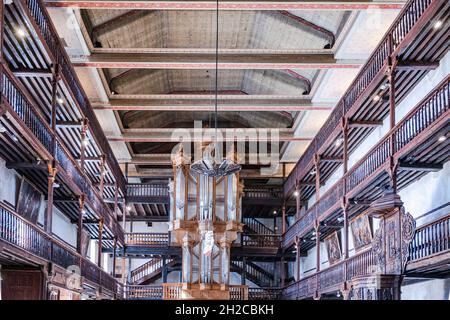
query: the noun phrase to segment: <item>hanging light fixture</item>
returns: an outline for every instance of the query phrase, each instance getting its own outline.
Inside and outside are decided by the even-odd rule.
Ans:
[[[215,87],[214,110],[214,121],[215,131],[214,142],[205,148],[202,159],[195,162],[191,165],[191,170],[197,173],[211,177],[218,177],[230,175],[241,170],[241,166],[235,162],[234,155],[224,159],[220,159],[221,156],[218,152],[219,143],[218,140],[218,76],[219,67],[218,69],[219,51],[219,0],[216,0],[216,39],[215,46],[216,44],[215,53]]]

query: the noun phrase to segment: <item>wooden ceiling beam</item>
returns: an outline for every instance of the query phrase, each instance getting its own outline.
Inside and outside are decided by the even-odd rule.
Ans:
[[[149,69],[215,69],[216,66],[214,54],[196,54],[192,53],[180,54],[174,54],[144,53],[138,54],[126,52],[117,53],[94,53],[86,58],[82,61],[73,61],[73,66],[81,68]],[[242,54],[219,54],[219,61],[218,68],[225,70],[241,70],[254,69],[264,70],[309,69],[351,69],[358,68],[362,65],[362,61],[356,60],[336,60],[333,54],[314,53],[296,54]]]
[[[383,121],[367,121],[360,120],[356,121],[350,121],[349,123],[349,127],[355,128],[362,127],[375,127],[383,125]]]
[[[439,66],[439,62],[437,61],[427,62],[429,61],[407,61],[401,60],[397,62],[396,67],[397,70],[403,70],[407,71],[414,70],[418,71],[419,70],[428,70],[426,71],[434,70]]]
[[[46,170],[48,169],[46,164],[45,162],[41,162],[37,161],[39,162],[13,162],[15,163],[8,162],[6,163],[6,167],[9,169],[23,169],[42,170]]]
[[[59,128],[81,128],[82,124],[82,122],[80,121],[57,121],[56,126]]]
[[[400,170],[407,171],[416,171],[435,172],[443,169],[443,165],[442,164],[422,163],[416,162],[412,163],[408,163],[400,162],[398,166],[399,171]]]
[[[393,0],[380,1],[376,0],[340,0],[336,1],[322,0],[310,0],[302,1],[286,0],[276,1],[254,0],[229,0],[219,2],[219,9],[222,10],[308,10],[363,10],[373,9],[384,10],[401,9],[403,7],[403,3]],[[120,1],[102,0],[46,0],[47,7],[64,7],[88,9],[114,9],[121,10],[125,9],[154,10],[216,10],[216,2],[209,0],[177,1],[166,0],[158,1],[145,0],[141,1],[129,1],[124,0]]]
[[[142,99],[112,99],[106,103],[99,102],[93,104],[94,109],[105,110],[145,111],[214,111],[214,105],[211,101],[205,100],[178,100],[171,103],[171,100],[167,101],[157,101]],[[304,99],[300,100],[283,99],[275,100],[270,100],[257,102],[248,99],[244,100],[231,100],[224,103],[219,102],[218,107],[218,111],[270,111],[274,112],[289,111],[305,111],[328,110],[332,110],[333,106],[324,104],[314,104],[309,100]]]
[[[17,77],[26,77],[26,78],[30,77],[39,78],[52,78],[53,76],[51,69],[32,69],[18,68],[20,69],[15,69],[11,70],[13,74]]]
[[[173,128],[172,131],[164,131],[158,132],[153,130],[145,133],[135,134],[137,133],[124,133],[120,136],[111,136],[107,138],[109,141],[130,142],[157,142],[161,143],[166,142],[198,142],[207,141],[207,139],[201,135],[197,136],[192,129],[179,129]],[[300,137],[296,136],[292,133],[286,132],[279,132],[278,141],[311,141],[314,137]],[[270,142],[271,137],[270,128],[265,135],[257,135],[254,137],[245,137],[245,141],[266,141]],[[239,141],[240,139],[235,136],[229,136],[228,138],[225,132],[220,140],[224,142],[233,141]],[[255,132],[259,132],[257,128]],[[192,135],[188,133],[192,131]],[[242,130],[248,130],[247,128]]]
[[[320,161],[323,162],[339,162],[337,163],[343,162],[343,158],[341,157],[320,157]]]

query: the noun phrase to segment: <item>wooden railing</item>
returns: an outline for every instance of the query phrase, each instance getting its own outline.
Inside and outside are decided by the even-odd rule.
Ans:
[[[284,288],[283,297],[286,299],[302,299],[312,297],[317,293],[322,293],[337,290],[339,290],[341,284],[356,277],[370,275],[377,272],[377,264],[376,257],[371,248],[369,248],[345,260],[314,274],[308,276]],[[417,229],[414,237],[409,247],[409,263],[413,263],[425,258],[436,256],[437,254],[449,252],[450,248],[450,215],[446,215]]]
[[[397,158],[404,152],[410,149],[415,139],[420,137],[427,133],[429,128],[433,126],[438,120],[443,119],[450,109],[450,76],[447,76],[445,80],[441,83],[417,105],[362,158],[340,179],[301,217],[289,228],[283,236],[283,247],[288,247],[292,244],[296,236],[302,236],[312,228],[316,219],[322,220],[327,214],[340,206],[340,199],[344,194],[344,185],[347,196],[351,195],[358,191],[361,186],[367,184],[378,173],[385,169],[388,157],[392,153]],[[391,139],[394,139],[394,151],[391,153]]]
[[[140,245],[161,246],[168,246],[169,244],[169,234],[167,233],[126,233],[125,236],[125,244],[128,245]]]
[[[256,234],[261,235],[274,235],[274,231],[256,219],[254,218],[245,217],[243,218],[243,222],[245,225],[246,233]]]
[[[243,193],[243,197],[246,198],[252,198],[273,199],[282,199],[283,195],[283,190],[281,186],[280,187],[266,186],[251,186],[249,187],[245,187]]]
[[[12,74],[6,66],[2,65],[1,71],[2,71],[1,77],[2,85],[0,94],[3,95],[4,101],[10,106],[16,117],[20,119],[46,151],[50,157],[54,156],[57,163],[62,169],[70,183],[74,184],[80,193],[86,194],[89,207],[96,212],[98,216],[104,218],[104,224],[116,234],[120,242],[123,242],[123,233],[121,228],[118,224],[109,208],[104,203],[88,177],[81,169],[77,163],[63,145],[57,137],[54,143],[55,149],[53,153],[53,135],[49,126],[36,109],[32,102],[32,100],[25,92],[22,86]]]
[[[2,65],[1,70],[2,71],[1,78],[2,83],[0,88],[3,92],[0,92],[4,99],[11,107],[16,114],[30,130],[37,139],[49,154],[52,154],[52,144],[53,136],[50,128],[39,112],[37,112],[30,100],[22,91],[19,82],[14,77],[11,72]]]
[[[0,240],[8,243],[40,258],[51,262],[63,268],[67,268],[70,266],[76,266],[80,268],[81,272],[81,276],[114,293],[118,293],[118,283],[113,277],[88,260],[82,257],[67,245],[53,238],[35,225],[27,221],[11,210],[0,203]]]
[[[230,300],[248,300],[248,286],[244,285],[231,285],[229,286]]]
[[[166,300],[179,300],[183,298],[182,295],[182,290],[183,284],[181,283],[163,283],[163,299]]]
[[[124,287],[124,295],[125,299],[130,300],[163,300],[163,285],[128,285]]]
[[[135,284],[140,280],[150,275],[155,273],[156,271],[161,270],[163,269],[164,265],[164,259],[160,258],[152,258],[151,260],[131,271],[131,282]],[[171,263],[174,259],[167,258],[165,262],[167,266],[167,264]]]
[[[417,229],[409,248],[409,258],[411,262],[436,255],[450,250],[450,215],[441,218],[436,221],[431,222]]]
[[[347,259],[318,272],[299,280],[288,286],[284,290],[283,297],[286,299],[303,299],[312,297],[317,293],[324,293],[340,289],[340,286],[346,281],[348,281],[357,276],[370,275],[376,271],[376,260],[375,256],[370,248]]]
[[[285,182],[284,189],[284,196],[288,198],[295,186],[297,181],[306,175],[310,171],[314,158],[314,154],[320,149],[326,147],[325,143],[332,137],[335,130],[340,127],[343,116],[349,117],[352,111],[356,108],[360,102],[361,98],[371,86],[375,78],[381,75],[387,65],[388,57],[396,54],[401,48],[403,41],[414,26],[423,18],[424,14],[433,4],[435,5],[441,0],[410,0],[404,7],[399,15],[358,74],[328,118],[297,163]]]
[[[36,32],[42,40],[43,47],[46,49],[54,65],[58,64],[60,67],[61,76],[78,107],[84,115],[89,121],[89,126],[93,134],[94,138],[102,153],[106,155],[107,163],[118,183],[120,188],[124,189],[125,183],[125,179],[122,172],[103,131],[96,117],[92,107],[84,91],[68,56],[57,32],[52,23],[47,11],[43,5],[43,1],[35,0],[21,0],[20,3],[25,12],[36,26]]]
[[[281,288],[270,287],[268,288],[250,288],[249,286],[248,291],[248,300],[280,300],[282,299],[283,289]]]
[[[169,190],[167,184],[140,184],[135,183],[135,184],[126,184],[127,200],[129,202],[143,202],[156,203],[154,202],[161,203],[169,203]]]
[[[160,197],[168,196],[169,194],[168,186],[165,184],[141,184],[136,183],[132,184],[127,184],[127,196],[132,197],[144,197],[146,196],[153,197],[162,196]]]
[[[246,234],[242,234],[242,243],[241,241],[242,246],[247,247],[256,247],[263,248],[265,247],[276,248],[280,247],[281,239],[282,241],[282,236],[280,235],[270,235],[250,234],[252,235]]]

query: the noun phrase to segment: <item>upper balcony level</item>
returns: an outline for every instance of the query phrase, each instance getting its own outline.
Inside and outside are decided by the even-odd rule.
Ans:
[[[320,179],[320,183],[324,183],[341,164],[348,161],[348,154],[355,150],[359,145],[389,114],[390,98],[397,105],[429,71],[435,68],[448,49],[447,29],[441,27],[447,23],[449,6],[448,1],[416,0],[407,2],[398,16],[334,109],[318,133],[309,145],[288,177],[284,187],[284,198],[291,198],[296,190],[300,195],[302,200],[307,200],[315,193],[317,176],[314,170],[318,161]],[[390,94],[389,78],[391,74],[394,78],[392,89],[394,94]],[[343,142],[343,134],[344,128],[347,133],[347,142]]]
[[[332,212],[336,213],[344,200],[350,203],[367,198],[376,197],[378,190],[362,188],[368,184],[368,178],[377,178],[376,186],[386,182],[386,177],[377,176],[379,168],[385,166],[390,157],[396,154],[395,161],[402,160],[413,137],[409,132],[421,133],[423,129],[406,121],[403,126],[395,121],[395,108],[414,88],[427,73],[439,65],[439,60],[448,52],[447,29],[441,27],[448,22],[449,4],[441,1],[417,1],[408,2],[357,76],[319,132],[309,146],[289,176],[284,186],[284,195],[286,199],[298,198],[297,212],[300,212],[300,203],[304,203],[314,196],[313,204],[285,234],[284,247],[293,245],[295,236],[301,237],[312,231],[315,222],[322,221]],[[381,125],[389,115],[392,129],[381,143],[376,145],[369,154],[348,169],[349,156],[376,127]],[[427,171],[413,170],[412,163],[399,166],[399,179],[416,177]],[[319,188],[341,167],[343,168],[344,176],[322,195]],[[410,117],[428,126],[428,117],[419,112],[415,116],[412,112]],[[447,105],[441,104],[439,113],[433,114],[436,118],[445,119]],[[331,224],[340,224],[331,218],[327,222]],[[367,194],[359,194],[360,190],[367,190]]]
[[[105,237],[105,245],[112,246],[112,239],[117,236],[120,243],[123,243],[123,231],[117,221],[120,207],[105,204],[104,198],[119,197],[125,193],[125,179],[77,77],[63,46],[41,1],[16,1],[6,4],[2,2],[2,11],[1,88],[2,101],[1,124],[5,131],[0,140],[2,150],[0,155],[6,162],[8,168],[15,170],[29,179],[45,194],[53,193],[46,197],[75,223],[80,218],[80,199],[83,198],[84,206],[83,210],[85,221],[102,221]],[[92,223],[84,226],[95,239],[100,233],[98,224]],[[50,188],[50,179],[57,188]]]

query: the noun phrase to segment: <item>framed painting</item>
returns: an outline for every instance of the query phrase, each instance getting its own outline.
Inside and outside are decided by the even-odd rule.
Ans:
[[[357,217],[350,222],[350,227],[355,251],[358,251],[368,246],[372,243],[372,236],[371,229],[368,216],[364,214]]]
[[[335,230],[335,232],[329,236],[324,240],[327,252],[329,264],[331,265],[341,260],[342,258],[342,254],[339,239],[338,234]]]
[[[36,224],[38,219],[41,202],[41,193],[30,183],[26,179],[22,178],[19,193],[16,210],[18,214],[19,214],[31,222]]]

